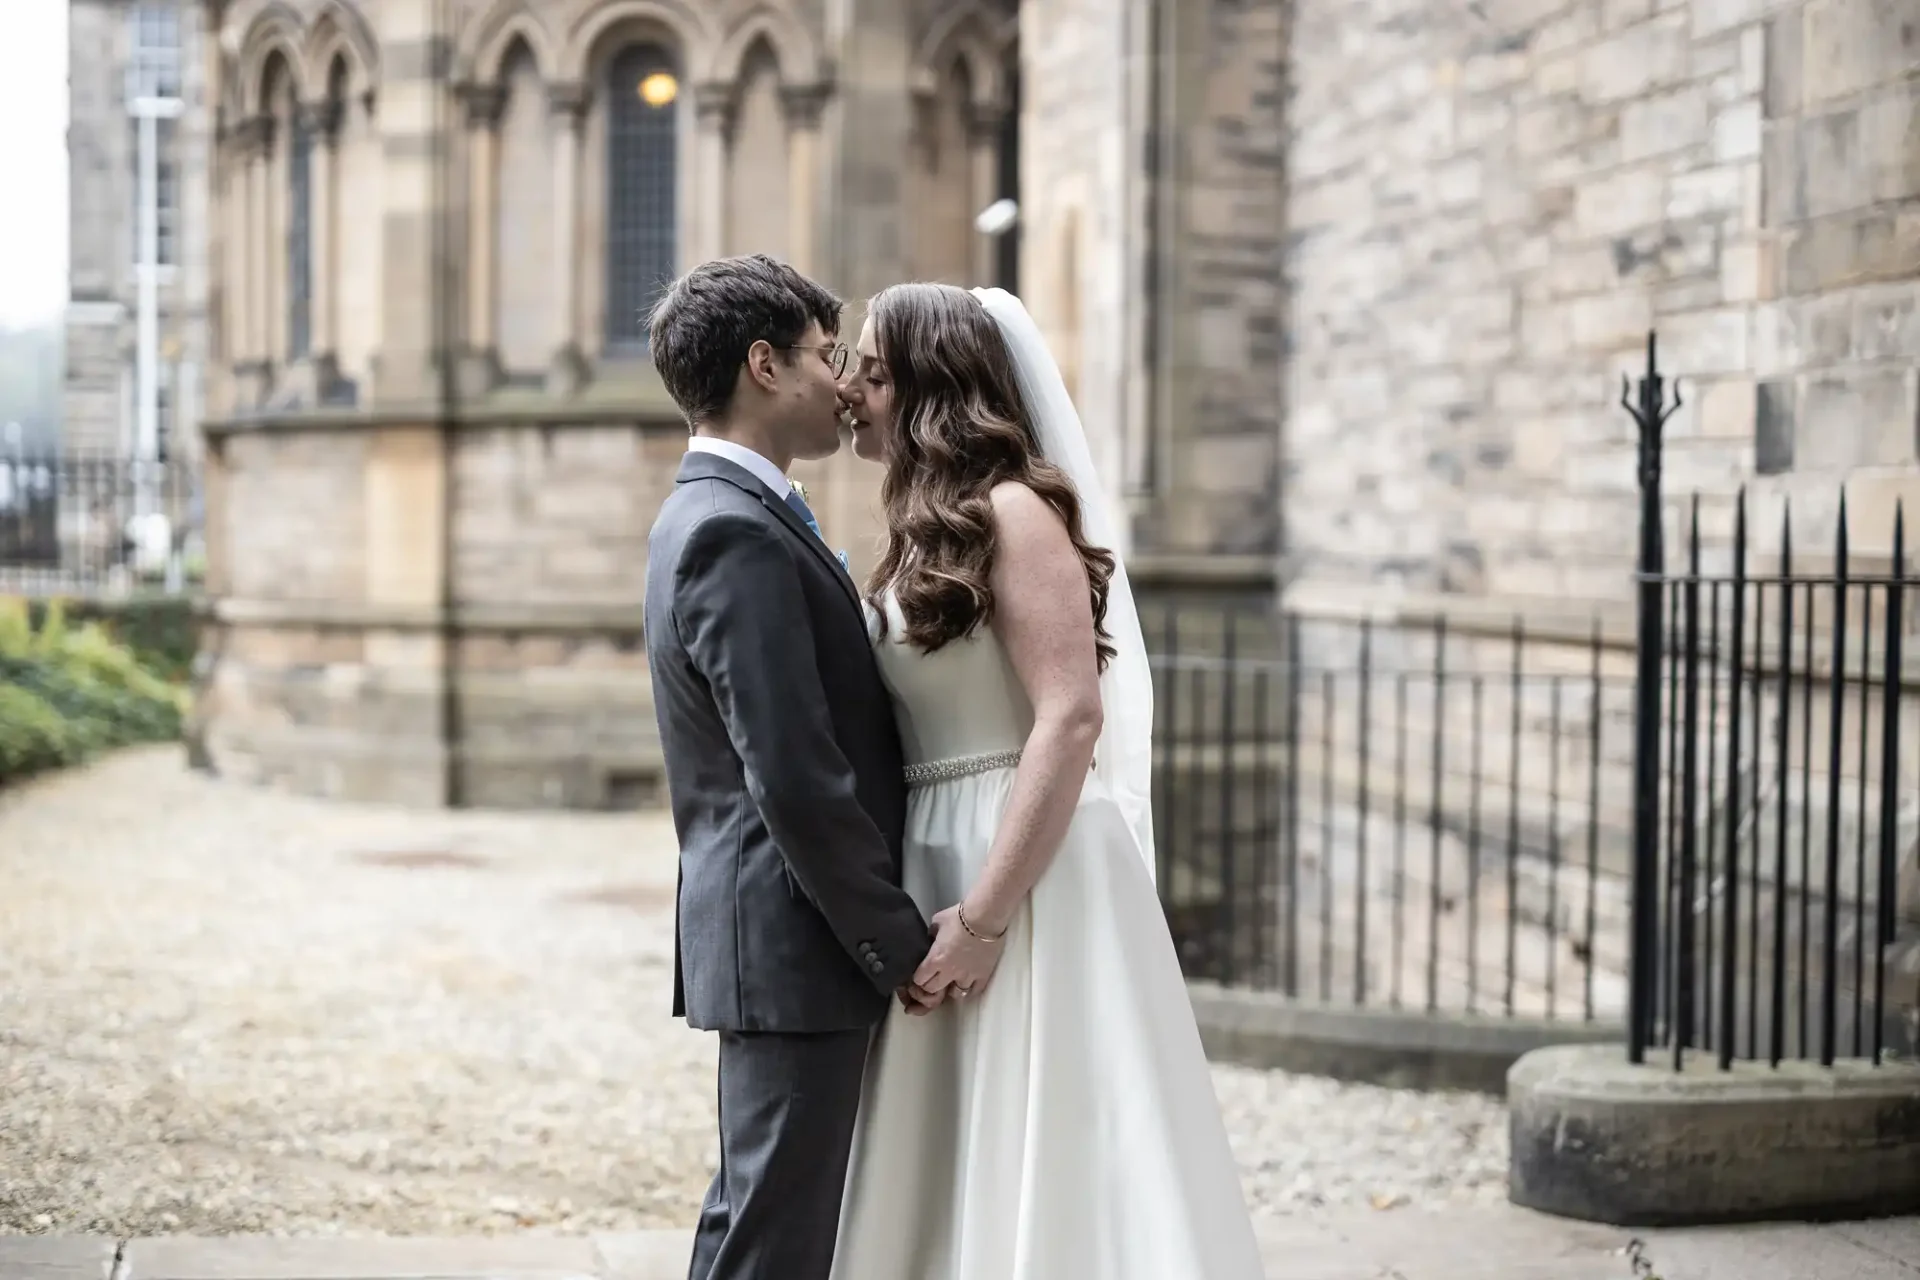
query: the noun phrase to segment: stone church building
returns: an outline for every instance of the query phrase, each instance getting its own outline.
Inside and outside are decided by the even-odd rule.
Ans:
[[[1130,529],[1134,581],[1153,599],[1285,601],[1313,615],[1427,620],[1504,635],[1510,619],[1629,635],[1635,489],[1631,427],[1614,401],[1654,326],[1687,393],[1667,461],[1670,492],[1703,491],[1710,534],[1725,534],[1735,486],[1795,503],[1796,533],[1829,536],[1842,480],[1870,552],[1897,497],[1920,497],[1920,30],[1904,0],[200,0],[197,101],[210,123],[206,421],[210,620],[199,749],[217,770],[321,793],[415,802],[626,807],[655,798],[658,774],[639,620],[645,533],[684,448],[684,432],[647,361],[641,315],[664,280],[712,255],[758,249],[782,255],[855,301],[910,277],[1016,286],[1055,345]],[[830,538],[872,563],[874,475],[846,454],[805,474]],[[1001,197],[1019,204],[1012,234],[982,235],[974,216]]]
[[[1169,549],[1230,553],[1211,573],[1264,591],[1272,569],[1274,405],[1256,364],[1208,394],[1231,439],[1194,462],[1238,495],[1238,511],[1137,483],[1154,461],[1145,437],[1159,391],[1139,359],[1162,329],[1138,240],[1153,219],[1140,166],[1156,28],[1149,7],[1034,0],[207,0],[199,72],[216,139],[209,183],[211,332],[207,465],[210,621],[199,749],[216,770],[317,792],[421,802],[626,806],[653,798],[658,774],[639,620],[646,531],[683,452],[685,432],[647,359],[644,313],[667,280],[712,255],[765,250],[823,279],[855,304],[889,282],[918,278],[1019,288],[1056,344],[1114,481]],[[875,557],[877,473],[845,454],[804,474],[828,531],[861,569]],[[1246,208],[1254,278],[1229,282],[1207,306],[1274,343],[1273,208]],[[1278,15],[1249,7],[1252,42],[1230,51],[1234,111],[1277,105]],[[1274,187],[1277,136],[1226,165]],[[1004,197],[1019,201],[1014,234],[982,234],[975,215]]]

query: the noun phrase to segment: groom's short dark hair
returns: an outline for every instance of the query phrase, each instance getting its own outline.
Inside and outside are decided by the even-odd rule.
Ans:
[[[829,337],[837,336],[843,303],[834,294],[784,263],[763,253],[708,261],[676,280],[656,305],[649,319],[651,358],[666,387],[692,428],[723,413],[731,400],[739,371],[753,342],[764,339],[778,349],[800,342],[809,324],[816,322]]]

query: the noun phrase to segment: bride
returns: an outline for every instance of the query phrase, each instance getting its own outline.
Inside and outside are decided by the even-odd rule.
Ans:
[[[1152,692],[1140,627],[1081,425],[1052,358],[1021,303],[1006,292],[909,283],[873,298],[854,369],[842,385],[858,456],[883,464],[888,544],[866,592],[879,667],[892,696],[909,769],[904,886],[934,924],[934,946],[877,1036],[869,1060],[832,1274],[840,1280],[1257,1280],[1262,1268],[1178,962],[1153,886],[1149,786]]]

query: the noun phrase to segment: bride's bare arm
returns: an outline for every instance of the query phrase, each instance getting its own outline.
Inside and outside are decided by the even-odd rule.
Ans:
[[[1064,837],[1091,766],[1102,722],[1095,633],[1087,575],[1061,518],[1042,498],[1021,484],[1003,484],[992,495],[999,552],[990,579],[996,606],[992,626],[1033,706],[1034,722],[984,871],[963,902],[967,923],[983,933],[999,934],[1044,871]]]
[[[998,553],[989,578],[995,602],[992,626],[1033,706],[1035,719],[983,872],[960,904],[934,915],[934,944],[913,979],[925,991],[944,992],[950,984],[964,996],[990,979],[1002,949],[998,940],[1062,843],[1091,766],[1102,722],[1095,636],[1088,580],[1063,522],[1046,502],[1023,485],[997,486],[992,495]]]

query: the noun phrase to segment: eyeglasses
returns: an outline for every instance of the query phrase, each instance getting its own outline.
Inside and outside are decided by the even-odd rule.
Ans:
[[[844,376],[849,360],[849,350],[844,342],[820,346],[794,345],[778,348],[785,350],[800,350],[824,353],[826,361],[836,378]]]

